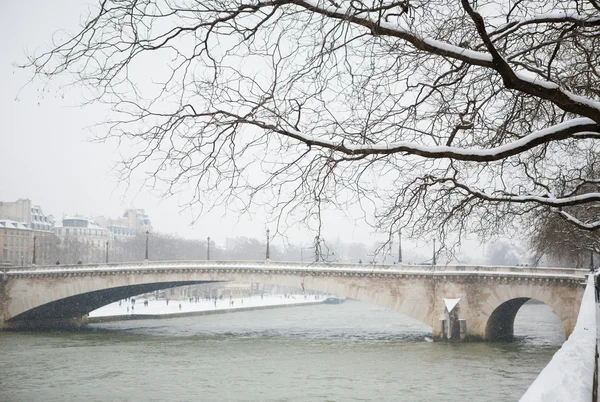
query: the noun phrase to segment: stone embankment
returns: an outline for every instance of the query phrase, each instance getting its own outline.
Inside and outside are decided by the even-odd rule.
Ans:
[[[200,299],[172,300],[161,299],[155,300],[147,300],[143,298],[133,298],[113,303],[91,312],[87,319],[87,323],[97,323],[114,321],[148,319],[163,319],[229,313],[275,308],[303,306],[323,303],[325,297],[310,295],[306,296],[298,295],[269,295],[265,296],[254,296],[246,298],[228,298],[213,300]]]

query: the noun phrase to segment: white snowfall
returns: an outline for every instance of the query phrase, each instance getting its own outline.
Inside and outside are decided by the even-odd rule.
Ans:
[[[89,313],[89,317],[102,317],[134,314],[139,315],[163,315],[207,311],[235,309],[241,309],[255,307],[313,303],[322,302],[324,298],[323,296],[318,297],[313,295],[279,295],[253,295],[252,297],[240,298],[234,298],[224,297],[216,300],[216,306],[214,300],[200,299],[197,303],[195,299],[176,300],[170,299],[167,304],[167,299],[148,299],[141,297],[134,297],[135,303],[134,305],[131,299],[115,302],[95,310]],[[148,301],[148,306],[143,305],[146,300]]]

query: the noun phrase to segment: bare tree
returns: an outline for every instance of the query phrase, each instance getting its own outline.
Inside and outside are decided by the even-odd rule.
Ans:
[[[149,184],[170,194],[188,188],[196,189],[189,202],[198,205],[226,204],[247,212],[254,204],[268,205],[281,229],[289,220],[304,219],[319,232],[323,208],[334,206],[349,212],[358,207],[370,223],[395,233],[400,226],[412,236],[435,232],[443,239],[450,231],[459,239],[466,229],[485,235],[502,228],[510,219],[550,210],[584,231],[600,229],[600,216],[579,215],[574,207],[599,203],[600,193],[594,190],[580,194],[572,190],[600,180],[583,168],[597,162],[600,131],[600,4],[599,0],[468,1],[446,2],[434,0],[102,0],[86,19],[80,31],[56,41],[50,49],[31,56],[28,66],[42,79],[67,74],[91,90],[93,100],[108,103],[117,114],[99,140],[117,139],[130,145],[120,170],[126,181],[137,171],[148,172]]]
[[[58,242],[57,243],[57,248],[54,254],[55,254],[57,260],[64,264],[75,264],[79,262],[84,263],[97,263],[103,261],[102,257],[105,251],[101,248],[95,247],[81,239],[71,238],[67,237]]]
[[[522,259],[520,251],[516,247],[506,240],[499,240],[489,245],[486,251],[486,265],[514,266],[519,264]]]
[[[600,231],[593,231],[585,230],[573,225],[566,225],[563,219],[550,211],[546,211],[531,221],[530,244],[535,254],[535,260],[539,261],[542,257],[547,256],[558,263],[586,267],[593,262],[591,253],[596,254],[600,253]],[[592,219],[600,214],[599,205],[595,203],[587,205],[568,207],[564,209],[567,213]],[[589,184],[573,191],[577,194],[584,194],[598,190],[600,186]]]
[[[195,240],[182,238],[167,234],[154,232],[149,235],[148,250],[149,248],[149,259],[154,261],[171,260],[201,260],[206,258],[206,242]],[[143,259],[145,255],[146,243],[146,233],[138,233],[135,237],[116,240],[113,244],[111,259],[116,262],[135,261],[139,261]]]

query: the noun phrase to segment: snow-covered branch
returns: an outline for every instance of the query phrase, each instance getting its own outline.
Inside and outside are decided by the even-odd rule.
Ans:
[[[505,3],[488,0],[450,2],[389,0],[375,2],[360,0],[150,0],[105,0],[74,34],[23,64],[43,80],[64,74],[73,78],[73,84],[86,86],[96,101],[110,104],[114,113],[99,136],[103,140],[115,139],[127,145],[119,172],[123,180],[132,180],[134,170],[147,172],[148,183],[168,194],[193,189],[189,205],[237,204],[242,213],[263,205],[279,224],[291,215],[321,230],[324,207],[357,212],[372,224],[387,231],[400,225],[416,235],[474,231],[487,235],[507,221],[559,211],[566,221],[589,231],[599,229],[600,125],[600,19],[597,1],[578,3],[565,1]]]
[[[569,138],[585,139],[594,138],[600,138],[600,125],[587,118],[580,118],[557,124],[551,127],[534,132],[522,138],[500,146],[487,149],[465,149],[449,146],[433,145],[429,146],[416,144],[411,142],[396,142],[385,144],[356,145],[346,144],[342,141],[336,142],[310,136],[295,130],[279,128],[275,125],[247,120],[246,123],[263,128],[300,141],[311,147],[321,147],[345,154],[352,155],[386,155],[400,153],[420,156],[426,158],[445,158],[465,161],[486,162],[497,161],[516,155],[540,145]]]

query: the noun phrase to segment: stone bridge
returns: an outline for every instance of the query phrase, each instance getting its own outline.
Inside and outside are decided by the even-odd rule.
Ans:
[[[566,336],[570,335],[575,325],[584,289],[586,270],[565,268],[504,267],[478,266],[428,266],[394,265],[388,266],[236,261],[187,261],[157,262],[145,261],[138,263],[62,266],[24,267],[5,268],[0,275],[0,329],[13,329],[84,323],[88,313],[106,304],[143,293],[177,286],[228,281],[273,284],[324,292],[372,303],[411,317],[432,327],[435,339],[500,340],[512,337],[514,318],[520,307],[529,299],[536,299],[550,306],[563,323]]]

